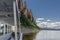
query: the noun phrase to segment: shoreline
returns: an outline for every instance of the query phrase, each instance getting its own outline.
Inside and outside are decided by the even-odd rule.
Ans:
[[[41,30],[35,29],[34,29],[22,28],[21,31],[23,34],[35,33],[39,32]]]

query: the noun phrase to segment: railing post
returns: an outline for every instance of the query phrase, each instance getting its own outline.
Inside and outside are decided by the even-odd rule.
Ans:
[[[6,28],[5,23],[4,25],[4,34],[5,36]]]
[[[7,35],[8,33],[8,23],[7,25]]]
[[[16,2],[14,0],[13,5],[14,10],[13,8],[14,11],[14,19],[15,31],[15,40],[19,40],[17,38],[17,19],[16,15],[17,17],[16,12]]]

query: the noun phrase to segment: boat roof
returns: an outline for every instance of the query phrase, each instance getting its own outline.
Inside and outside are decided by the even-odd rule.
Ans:
[[[16,1],[14,0],[0,0],[1,1],[5,2],[8,1]]]
[[[0,2],[0,11],[12,12],[13,10],[13,2]]]
[[[0,2],[0,22],[1,20],[11,25],[14,25],[14,18],[13,14],[14,16],[13,9],[13,2],[9,1],[11,2]]]

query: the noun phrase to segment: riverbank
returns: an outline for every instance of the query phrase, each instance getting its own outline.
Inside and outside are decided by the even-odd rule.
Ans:
[[[38,29],[32,29],[26,28],[22,28],[21,31],[21,33],[25,34],[34,33],[41,31]]]

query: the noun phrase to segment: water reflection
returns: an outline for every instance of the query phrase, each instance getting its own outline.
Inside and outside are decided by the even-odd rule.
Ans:
[[[23,36],[23,40],[60,40],[60,31],[47,30],[41,30],[40,32],[36,33],[32,33],[24,35]]]
[[[23,36],[23,40],[33,40],[35,37],[36,33],[30,33],[28,34],[24,34]]]

